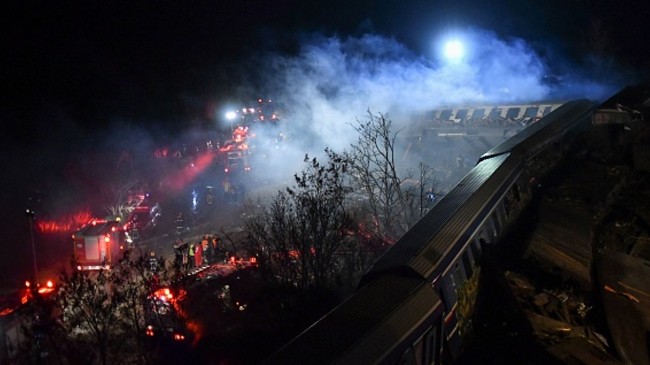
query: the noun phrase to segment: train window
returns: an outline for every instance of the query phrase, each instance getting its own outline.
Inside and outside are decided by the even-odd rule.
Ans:
[[[501,118],[502,109],[500,108],[493,108],[490,112],[488,116],[488,118],[493,119],[491,120],[496,120]]]
[[[491,219],[494,225],[495,231],[494,233],[493,231],[493,236],[496,237],[498,233],[499,233],[501,229],[498,215],[496,210],[492,212]]]
[[[445,304],[448,309],[451,309],[455,303],[457,298],[456,297],[455,289],[456,285],[452,274],[448,273],[443,278],[441,288],[440,295]]]
[[[460,109],[456,112],[455,117],[455,119],[462,119],[460,120],[467,118],[468,112],[470,110],[466,109]]]
[[[481,237],[487,242],[492,242],[496,236],[496,232],[495,232],[493,224],[489,218],[485,223],[486,236]]]
[[[414,352],[410,346],[403,354],[401,359],[400,362],[401,365],[416,365],[415,359]]]
[[[479,240],[481,236],[479,235],[478,235],[474,237],[473,244],[472,254],[473,254],[475,262],[479,262],[481,253],[482,252],[482,248]]]
[[[449,109],[444,109],[446,110],[441,111],[439,116],[438,119],[444,121],[450,120],[453,110]]]
[[[513,195],[516,201],[519,202],[521,199],[520,191],[519,190],[519,186],[516,182],[514,185],[513,183],[512,189]]]
[[[520,108],[516,107],[512,107],[512,108],[507,109],[506,116],[506,118],[516,119],[520,112]]]
[[[414,358],[415,364],[419,365],[423,365],[424,363],[424,350],[425,346],[424,345],[424,337],[421,337],[421,338],[417,340],[415,344],[413,346]]]
[[[500,223],[501,221],[502,225],[505,225],[505,221],[507,218],[507,216],[505,210],[505,204],[500,204],[497,206],[498,216],[500,219]]]
[[[536,117],[539,109],[539,107],[528,107],[525,112],[523,117],[532,118]]]
[[[437,328],[431,328],[426,334],[424,340],[424,349],[423,364],[428,365],[437,364],[437,344],[436,342],[437,338],[436,334]]]
[[[480,108],[478,109],[474,109],[473,113],[472,113],[471,117],[475,119],[483,118],[485,114],[485,109]]]
[[[457,261],[454,265],[453,274],[453,278],[454,284],[456,288],[462,285],[467,279],[467,277],[465,273],[465,270],[461,261]]]
[[[474,267],[473,258],[470,254],[471,248],[470,246],[467,246],[467,250],[463,252],[462,257],[463,267],[464,265],[466,276],[468,278],[472,276]]]

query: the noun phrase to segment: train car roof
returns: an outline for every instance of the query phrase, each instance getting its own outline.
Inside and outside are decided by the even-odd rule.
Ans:
[[[407,329],[430,324],[426,322],[436,310],[441,310],[441,301],[431,285],[421,279],[400,277],[393,275],[387,275],[362,288],[265,361],[264,364],[330,364],[375,363],[384,358],[406,340],[397,334],[408,333]]]
[[[582,118],[586,118],[596,107],[595,103],[586,99],[581,99],[568,102],[561,106],[538,121],[530,125],[517,134],[508,139],[502,143],[486,152],[479,158],[479,162],[497,155],[509,152],[514,148],[530,137],[542,130],[551,126],[549,130],[544,133],[545,136],[558,134],[571,125],[557,123],[553,123],[562,118],[574,120],[578,123]],[[538,141],[530,141],[528,145],[534,144]]]
[[[426,278],[431,275],[433,270],[454,244],[467,229],[469,224],[474,221],[473,217],[483,210],[503,182],[513,171],[513,162],[504,168],[500,168],[507,160],[508,155],[504,154],[482,162],[475,167],[432,209],[391,247],[371,268],[362,281],[363,286],[368,279],[373,277],[378,273],[387,271],[402,270],[401,274],[414,275]]]
[[[392,246],[371,268],[362,280],[361,285],[365,284],[379,273],[389,271],[398,272],[402,275],[414,275],[431,279],[443,271],[447,265],[441,265],[443,260],[453,260],[456,254],[449,252],[453,249],[460,250],[455,244],[462,238],[467,241],[474,230],[489,213],[486,209],[497,198],[504,193],[512,181],[512,175],[517,173],[517,166],[525,161],[526,157],[539,149],[539,145],[548,145],[549,139],[560,138],[566,130],[577,123],[586,121],[596,106],[593,102],[584,99],[567,103],[527,129],[486,153],[479,162],[461,181],[453,190],[449,193],[413,227]]]

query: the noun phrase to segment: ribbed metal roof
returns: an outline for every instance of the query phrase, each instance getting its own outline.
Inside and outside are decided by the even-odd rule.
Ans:
[[[585,121],[595,106],[593,102],[586,100],[577,100],[565,104],[547,116],[483,155],[477,165],[464,177],[462,181],[381,257],[373,266],[362,283],[383,271],[411,269],[413,274],[429,279],[436,269],[442,257],[448,254],[463,234],[471,234],[470,227],[489,213],[485,208],[497,194],[503,193],[508,186],[513,183],[522,161],[533,153],[550,139],[561,137],[568,128]]]
[[[413,227],[403,236],[374,264],[369,273],[393,270],[402,266],[409,266],[423,278],[427,278],[440,260],[456,242],[474,220],[476,216],[490,200],[499,187],[513,171],[516,163],[511,161],[508,166],[502,167],[509,155],[505,154],[482,162],[471,170],[454,189],[453,189]]]
[[[586,99],[582,99],[566,103],[545,117],[527,127],[522,131],[482,155],[479,161],[504,153],[511,152],[513,148],[517,147],[521,150],[531,152],[530,147],[537,147],[541,141],[545,141],[547,138],[555,136],[560,137],[564,130],[572,127],[577,123],[584,122],[591,114],[595,108],[596,104]],[[559,119],[571,123],[556,123]],[[525,141],[525,144],[520,144]]]
[[[386,275],[361,289],[337,307],[265,362],[269,364],[332,364],[369,363],[374,359],[381,359],[403,340],[401,336],[424,321],[440,304],[440,300],[431,286],[427,282],[414,278],[404,278],[392,275]]]

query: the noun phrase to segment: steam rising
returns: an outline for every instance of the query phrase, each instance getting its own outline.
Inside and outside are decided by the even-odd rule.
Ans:
[[[387,113],[395,123],[407,123],[411,116],[444,106],[477,103],[499,103],[543,100],[548,97],[549,88],[543,84],[544,66],[537,55],[521,40],[502,41],[489,32],[475,31],[464,36],[472,50],[467,62],[446,64],[438,62],[432,57],[417,56],[395,40],[369,34],[358,38],[317,38],[304,45],[296,57],[278,57],[272,61],[269,74],[274,76],[265,83],[274,94],[275,99],[282,101],[286,108],[285,120],[300,126],[303,134],[315,137],[309,144],[315,147],[329,146],[337,150],[347,148],[354,138],[349,124],[369,111]]]
[[[267,88],[266,92],[283,105],[282,118],[291,129],[289,146],[285,145],[281,162],[300,161],[306,152],[316,156],[327,146],[339,152],[348,148],[357,138],[350,124],[367,117],[367,112],[384,113],[392,120],[396,131],[415,119],[426,118],[426,113],[443,106],[541,101],[549,97],[549,86],[544,84],[545,67],[537,54],[520,39],[503,40],[488,31],[474,30],[466,33],[462,37],[467,54],[462,62],[445,62],[433,54],[425,56],[413,53],[394,39],[369,34],[359,37],[316,37],[306,41],[295,56],[277,56],[269,61],[268,57],[263,60],[266,70],[262,84]],[[282,171],[291,175],[300,165],[291,165],[288,170],[269,161],[257,166],[256,171],[270,165],[268,173]]]

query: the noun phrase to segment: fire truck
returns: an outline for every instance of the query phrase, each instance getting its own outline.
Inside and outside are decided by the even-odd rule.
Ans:
[[[124,232],[119,221],[111,221],[95,219],[85,225],[79,230],[72,235],[74,247],[74,256],[78,265],[78,269],[85,270],[92,270],[107,269],[121,258],[124,249],[125,237]]]
[[[230,118],[232,137],[225,141],[218,151],[220,156],[219,162],[223,165],[226,173],[232,172],[247,171],[251,169],[249,162],[250,156],[258,153],[256,146],[258,141],[258,137],[262,139],[262,144],[268,149],[269,145],[268,141],[272,139],[276,147],[284,137],[285,134],[278,132],[282,125],[279,116],[279,112],[276,108],[271,99],[263,99],[261,98],[257,100],[257,105],[253,107],[245,107],[233,112]],[[232,122],[237,120],[236,127]]]
[[[248,161],[248,157],[250,152],[249,147],[249,132],[248,127],[243,126],[239,126],[233,130],[232,139],[228,140],[224,144],[219,150],[224,168],[224,172],[247,171],[251,169]]]

